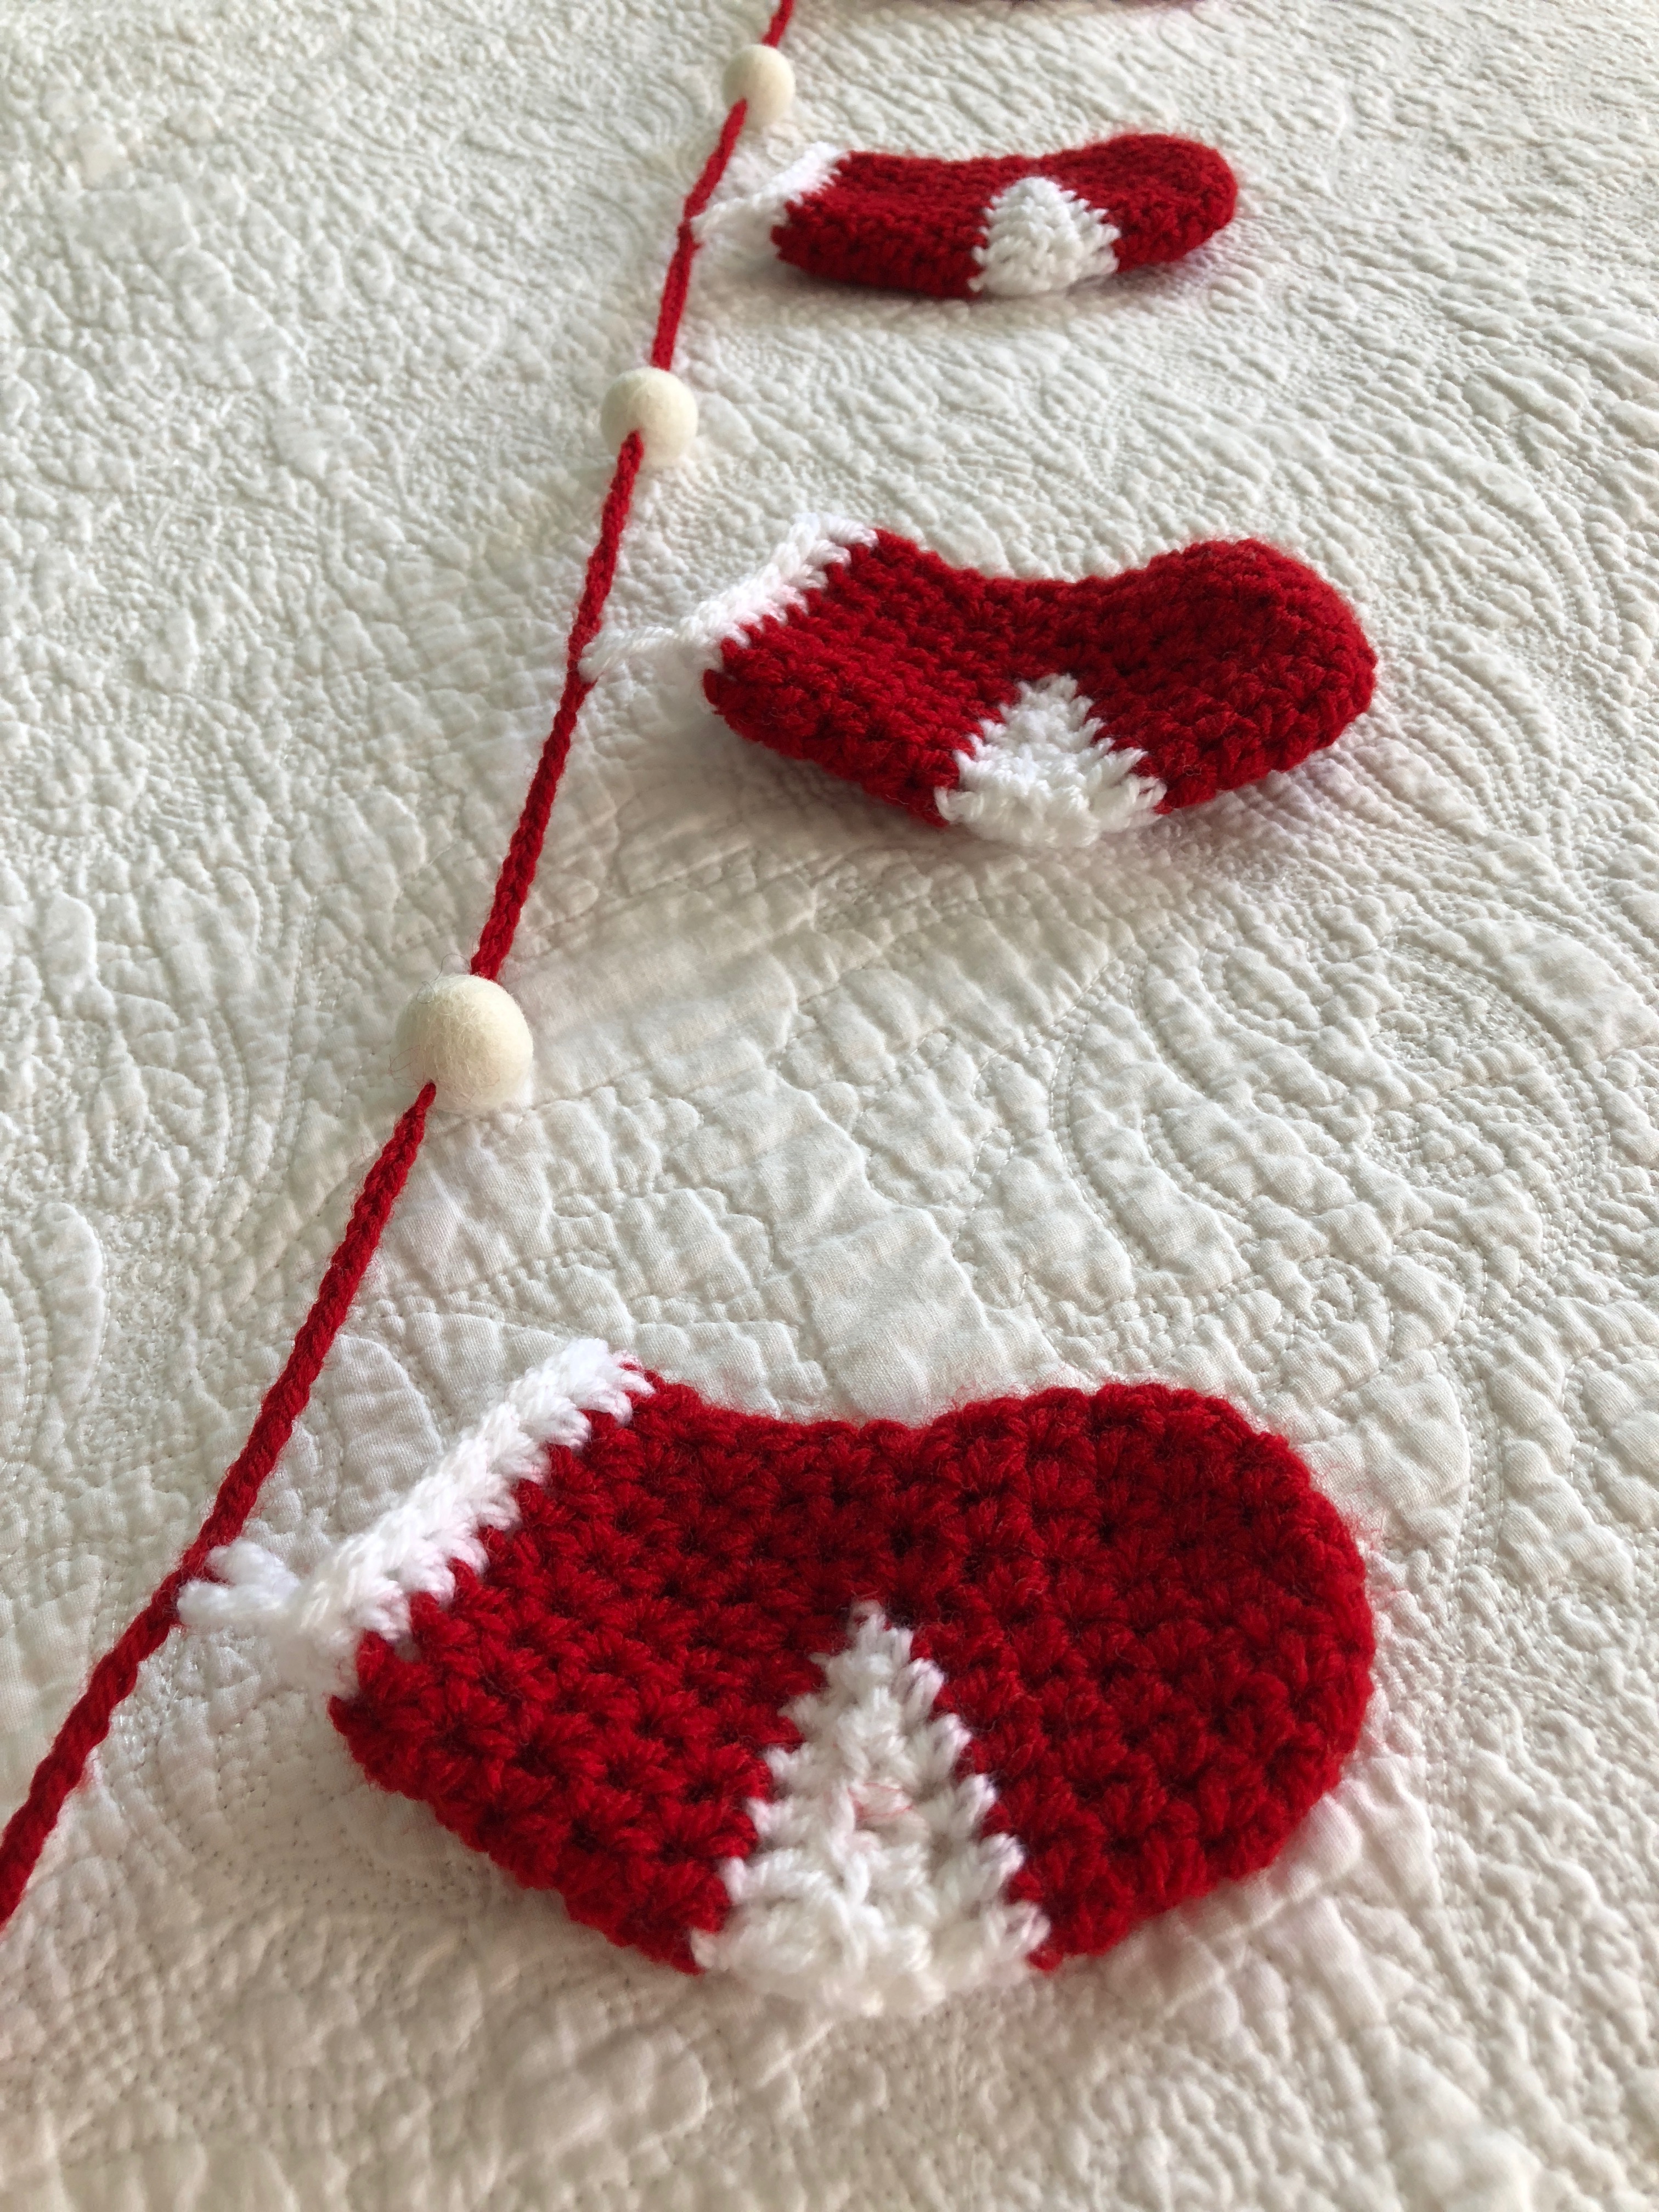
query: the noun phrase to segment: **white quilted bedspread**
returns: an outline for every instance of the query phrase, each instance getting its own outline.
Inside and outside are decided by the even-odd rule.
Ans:
[[[558,1335],[591,1331],[750,1407],[908,1414],[1041,1379],[1150,1376],[1223,1393],[1296,1439],[1364,1537],[1382,1635],[1378,1695],[1351,1776],[1268,1876],[1148,1929],[1109,1959],[913,2022],[834,2026],[623,1955],[360,1779],[327,1719],[234,1638],[174,1638],[145,1671],[0,1946],[0,2203],[13,2208],[491,2212],[1208,2212],[1208,2208],[1639,2208],[1659,2197],[1659,763],[1655,167],[1659,16],[1636,0],[799,0],[795,137],[955,154],[1062,147],[1124,125],[1182,131],[1221,147],[1243,180],[1239,220],[1190,264],[1060,300],[929,306],[754,271],[701,270],[682,348],[704,424],[691,459],[643,492],[612,613],[660,622],[759,564],[798,511],[821,507],[909,532],[954,559],[1032,575],[1120,567],[1203,535],[1264,535],[1311,562],[1357,604],[1382,659],[1376,710],[1304,771],[1078,859],[1032,857],[924,830],[665,700],[611,685],[590,707],[507,980],[538,1034],[534,1103],[487,1122],[441,1117],[254,1529],[298,1568],[397,1494]],[[466,957],[542,732],[608,465],[594,428],[601,389],[642,347],[680,195],[713,141],[720,64],[765,18],[739,0],[4,0],[0,1107],[0,1812],[12,1806],[88,1668],[191,1534],[312,1295],[362,1171],[408,1094],[390,1040],[409,993]]]

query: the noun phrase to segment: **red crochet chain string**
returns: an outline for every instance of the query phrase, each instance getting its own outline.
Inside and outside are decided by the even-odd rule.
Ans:
[[[107,1734],[115,1711],[135,1687],[140,1667],[176,1626],[176,1600],[185,1583],[203,1573],[209,1553],[237,1537],[301,1413],[418,1153],[434,1093],[428,1085],[403,1115],[363,1182],[345,1231],[283,1366],[196,1536],[136,1617],[100,1660],[33,1777],[27,1796],[0,1836],[0,1927],[9,1922],[86,1761]],[[494,980],[507,956],[533,879],[577,719],[592,685],[580,672],[580,660],[600,627],[642,459],[641,440],[634,433],[620,448],[568,641],[564,680],[555,714],[499,875],[490,909],[471,964],[472,972]],[[720,183],[743,126],[745,106],[738,101],[727,113],[718,143],[683,205],[650,353],[652,366],[671,368],[697,245],[691,226]],[[795,0],[780,0],[761,43],[776,47],[787,28]]]
[[[579,669],[581,657],[598,632],[616,569],[622,533],[629,514],[644,449],[636,432],[623,443],[602,511],[599,533],[587,564],[584,588],[568,635],[563,684],[558,704],[497,880],[490,909],[471,963],[471,972],[493,981],[507,958],[536,872],[555,796],[567,761],[576,720],[592,687]]]
[[[642,457],[642,446],[636,433],[623,442],[603,509],[600,528],[568,641],[564,684],[556,712],[498,879],[492,907],[471,964],[473,973],[494,981],[506,958],[536,872],[549,818],[580,711],[592,687],[580,672],[580,659],[599,629]],[[650,356],[651,366],[670,370],[697,246],[692,225],[707,204],[729,162],[744,118],[741,101],[728,112],[720,139],[684,203],[665,279]],[[763,43],[775,46],[787,26],[794,0],[782,0]]]

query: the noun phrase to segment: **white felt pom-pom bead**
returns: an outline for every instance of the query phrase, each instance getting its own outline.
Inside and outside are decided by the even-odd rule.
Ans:
[[[746,106],[745,124],[748,127],[763,131],[781,118],[793,104],[795,92],[795,76],[790,62],[774,47],[756,44],[739,48],[727,64],[721,80],[722,94],[728,106],[742,100]]]
[[[690,386],[672,373],[654,368],[641,368],[623,373],[610,384],[601,404],[601,432],[609,445],[618,449],[632,431],[641,434],[646,461],[653,466],[671,466],[683,457],[696,434],[698,413],[696,398]]]
[[[520,1099],[532,1065],[534,1047],[528,1024],[514,999],[500,985],[474,975],[441,976],[422,988],[407,1006],[399,1024],[398,1042],[420,1084],[434,1083],[438,1107],[465,1113],[487,1113]]]

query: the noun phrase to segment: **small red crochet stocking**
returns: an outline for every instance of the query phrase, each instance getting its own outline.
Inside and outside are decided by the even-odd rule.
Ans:
[[[920,1427],[770,1419],[721,1408],[584,1344],[540,1370],[401,1504],[300,1583],[246,1542],[215,1557],[220,1583],[193,1585],[183,1607],[192,1625],[256,1619],[333,1670],[335,1723],[374,1781],[428,1804],[443,1824],[530,1887],[557,1891],[573,1917],[682,1971],[715,1970],[842,2011],[920,2010],[948,1995],[1106,1950],[1147,1917],[1267,1866],[1355,1746],[1368,1696],[1374,1637],[1360,1561],[1342,1522],[1290,1449],[1221,1402],[1152,1384],[1057,1390],[967,1407]]]
[[[933,824],[957,824],[988,837],[1034,847],[1073,848],[1287,769],[1331,743],[1370,702],[1375,657],[1352,612],[1333,588],[1288,556],[1258,542],[1203,542],[1160,556],[1139,571],[1071,581],[994,578],[957,568],[890,532],[805,517],[762,574],[704,605],[674,636],[715,711],[741,736],[823,769]]]
[[[1222,156],[1201,144],[1174,137],[1130,135],[1042,157],[1016,155],[955,161],[814,147],[759,192],[712,210],[702,220],[703,235],[756,252],[766,249],[812,276],[939,297],[1035,295],[1185,255],[1231,220],[1237,181]]]

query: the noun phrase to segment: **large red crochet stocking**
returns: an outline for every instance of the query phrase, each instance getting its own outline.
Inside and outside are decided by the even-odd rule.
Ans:
[[[1052,1391],[953,1411],[921,1428],[782,1421],[735,1413],[617,1363],[603,1387],[495,1419],[494,1445],[475,1439],[308,1583],[272,1591],[272,1563],[222,1559],[231,1589],[197,1586],[191,1617],[228,1619],[251,1587],[288,1637],[309,1636],[337,1668],[334,1719],[369,1777],[416,1799],[526,1886],[557,1891],[574,1917],[681,1970],[719,1970],[845,2010],[915,2009],[953,1992],[1105,1950],[1149,1916],[1265,1867],[1343,1765],[1367,1702],[1373,1637],[1360,1560],[1342,1523],[1290,1449],[1218,1401],[1150,1384]],[[490,1450],[507,1475],[485,1496]],[[525,1426],[567,1439],[528,1448]]]

